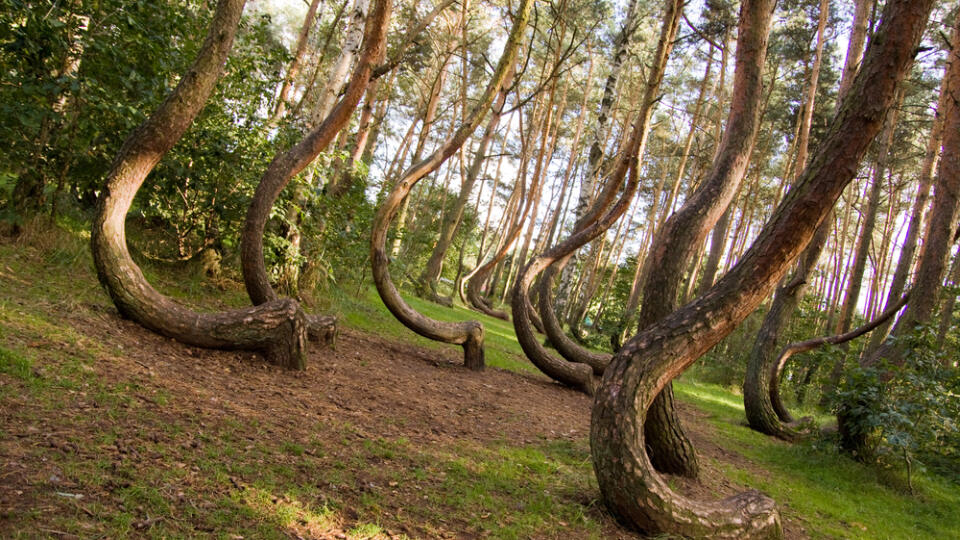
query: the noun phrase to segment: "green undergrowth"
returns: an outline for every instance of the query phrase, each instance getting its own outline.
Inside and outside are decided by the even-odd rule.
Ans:
[[[920,474],[914,480],[915,492],[911,495],[897,479],[896,473],[861,464],[838,454],[833,441],[817,440],[795,444],[790,444],[765,436],[746,427],[741,397],[716,385],[685,381],[675,384],[676,397],[710,414],[708,421],[716,430],[716,437],[726,449],[738,452],[757,468],[738,468],[725,463],[720,467],[731,479],[767,493],[779,503],[783,514],[800,522],[811,536],[830,538],[960,538],[960,487],[936,475]]]
[[[21,243],[0,242],[0,408],[9,420],[0,427],[0,445],[6,463],[24,464],[4,472],[1,499],[18,501],[0,509],[0,538],[48,536],[176,538],[180,537],[259,538],[328,537],[335,533],[351,539],[483,536],[494,538],[601,538],[612,523],[601,507],[586,438],[517,442],[456,440],[421,446],[402,438],[375,438],[348,422],[307,422],[296,432],[280,430],[268,420],[204,415],[187,406],[161,381],[124,377],[108,379],[97,368],[126,355],[119,339],[85,333],[82,318],[101,316],[113,307],[96,282],[83,234],[57,230]],[[706,414],[707,436],[740,458],[714,464],[734,483],[762,490],[775,499],[792,529],[814,538],[960,538],[960,488],[924,471],[915,475],[912,494],[885,472],[839,456],[832,442],[822,440],[791,445],[755,433],[745,426],[742,399],[733,391],[686,378],[675,383],[677,398]],[[327,306],[352,328],[435,349],[458,348],[421,339],[392,319],[371,288],[331,294]],[[236,282],[213,284],[192,267],[147,266],[144,273],[163,291],[191,305],[211,309],[226,305],[244,305],[242,290]],[[487,329],[487,365],[527,373],[536,371],[523,357],[509,323],[457,307],[452,309],[408,297],[412,306],[440,320],[482,319]]]

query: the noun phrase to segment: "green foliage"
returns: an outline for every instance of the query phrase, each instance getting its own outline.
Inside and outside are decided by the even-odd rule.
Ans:
[[[845,381],[835,395],[835,410],[849,420],[846,425],[852,434],[865,436],[869,446],[865,450],[880,462],[889,466],[899,463],[907,465],[909,475],[915,457],[933,463],[955,475],[960,468],[960,431],[957,424],[960,419],[960,371],[956,366],[956,352],[936,348],[936,331],[929,327],[919,327],[914,332],[894,339],[893,348],[903,352],[903,362],[894,363],[885,358],[873,366],[855,368],[849,371]]]

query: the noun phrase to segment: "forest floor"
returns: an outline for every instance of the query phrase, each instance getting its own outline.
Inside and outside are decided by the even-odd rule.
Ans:
[[[345,327],[334,349],[313,350],[306,372],[280,371],[253,354],[205,350],[184,346],[120,318],[94,277],[84,242],[40,237],[16,243],[0,242],[0,537],[161,537],[214,536],[225,538],[634,538],[604,511],[593,475],[588,443],[590,399],[539,376],[503,343],[484,373],[464,370],[457,349],[422,345],[382,319],[385,311],[365,298],[341,308]],[[681,416],[699,452],[703,473],[698,482],[669,477],[672,486],[693,498],[725,497],[750,486],[762,489],[779,500],[787,537],[955,537],[960,531],[955,513],[960,496],[936,479],[918,478],[919,496],[882,484],[873,470],[812,446],[792,446],[754,434],[743,426],[742,405],[725,389],[685,380],[677,385]],[[200,279],[165,279],[148,269],[148,277],[185,302],[213,307],[221,290]]]

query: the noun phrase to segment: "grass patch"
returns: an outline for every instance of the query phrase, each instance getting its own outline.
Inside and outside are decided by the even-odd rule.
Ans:
[[[717,430],[717,438],[723,446],[742,454],[763,471],[724,466],[723,470],[733,480],[766,492],[777,501],[783,514],[802,522],[812,537],[875,538],[960,538],[960,488],[937,475],[919,474],[915,477],[916,495],[911,495],[885,483],[877,469],[839,455],[833,442],[824,441],[790,444],[760,434],[746,427],[742,399],[719,386],[684,380],[674,384],[677,397],[710,414],[709,423]]]

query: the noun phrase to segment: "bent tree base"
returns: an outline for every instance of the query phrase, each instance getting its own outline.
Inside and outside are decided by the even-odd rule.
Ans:
[[[108,172],[106,185],[101,194],[91,234],[92,255],[100,282],[106,288],[121,314],[152,330],[187,344],[210,348],[255,350],[263,353],[272,362],[292,369],[303,369],[305,365],[306,335],[306,318],[298,303],[292,300],[273,301],[256,307],[213,313],[197,313],[180,305],[159,293],[147,281],[129,254],[125,234],[125,217],[135,196],[148,174],[184,133],[207,100],[218,79],[233,41],[245,0],[220,0],[205,41],[194,63],[175,89],[153,114],[127,138]]]
[[[647,328],[626,343],[607,368],[593,404],[590,441],[594,467],[603,499],[618,518],[649,534],[663,533],[706,538],[766,538],[782,536],[779,516],[770,499],[754,491],[715,503],[694,502],[672,491],[654,469],[645,451],[644,428],[648,410],[658,392],[737,327],[770,293],[808,243],[858,169],[858,165],[878,131],[914,55],[934,2],[930,0],[888,0],[862,67],[812,160],[750,247],[729,272],[704,294]]]

